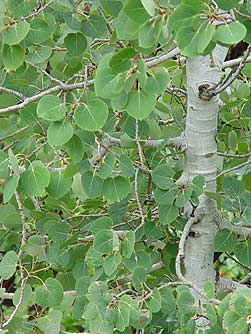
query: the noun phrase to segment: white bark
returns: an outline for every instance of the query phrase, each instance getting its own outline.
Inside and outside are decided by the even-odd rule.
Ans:
[[[185,153],[185,167],[179,183],[186,183],[192,180],[195,175],[203,175],[207,181],[215,179],[217,170],[216,164],[217,158],[217,148],[216,139],[219,96],[214,97],[209,100],[203,100],[199,92],[203,86],[214,85],[219,82],[222,74],[222,66],[226,53],[226,49],[222,47],[217,46],[212,55],[195,57],[187,59],[187,113],[185,134],[185,138],[187,146]],[[192,225],[191,232],[186,240],[184,261],[185,271],[185,279],[195,284],[202,290],[206,281],[215,281],[215,276],[213,265],[213,256],[214,254],[213,241],[215,233],[215,227],[214,218],[216,210],[216,205],[215,201],[210,199],[205,196],[201,196],[199,205],[195,212],[200,215],[199,223]],[[207,184],[207,191],[216,192],[216,181]]]

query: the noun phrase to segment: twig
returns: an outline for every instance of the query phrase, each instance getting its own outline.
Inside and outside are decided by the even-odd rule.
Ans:
[[[27,21],[29,19],[34,17],[38,15],[42,12],[52,4],[54,0],[49,0],[47,4],[46,4],[42,7],[36,11],[35,11],[32,13],[26,16],[21,18],[22,21]]]
[[[239,65],[242,60],[242,58],[237,58],[232,60],[226,61],[223,63],[223,67],[222,67],[223,69],[236,66]],[[247,56],[246,63],[251,62],[251,56],[249,56],[248,58]]]
[[[237,158],[245,158],[250,157],[250,154],[249,153],[243,154],[233,154],[221,152],[217,152],[217,155],[220,156],[226,157]]]
[[[4,92],[17,96],[19,99],[24,100],[25,100],[26,97],[21,93],[17,91],[13,90],[12,89],[1,86],[0,87],[0,92]]]
[[[139,230],[145,223],[145,219],[143,210],[140,202],[138,190],[138,178],[139,168],[136,168],[135,173],[134,185],[135,191],[135,195],[138,208],[138,209],[140,213],[141,221],[140,226],[139,224],[135,230],[135,231]]]
[[[141,205],[138,190],[138,178],[139,168],[136,168],[135,173],[134,183],[135,195],[137,204],[141,219],[141,222],[139,226],[138,225],[135,231],[139,230],[145,223],[145,219],[143,209]],[[144,160],[143,151],[139,141],[139,124],[138,120],[136,120],[135,125],[135,140],[137,145],[140,163],[140,166],[144,166]]]
[[[58,85],[43,91],[37,94],[27,98],[21,103],[4,108],[0,109],[0,114],[3,113],[10,112],[22,109],[23,108],[31,103],[35,102],[44,96],[62,91],[71,91],[76,89],[80,89],[93,84],[94,80],[90,80],[86,83],[87,82],[83,82],[72,84],[68,84]]]
[[[214,181],[221,176],[225,174],[233,171],[243,167],[251,163],[251,160],[250,159],[245,162],[236,166],[235,166],[223,171],[220,173],[215,177],[208,181],[206,182],[212,182]]]
[[[29,129],[29,125],[28,125],[24,127],[15,131],[15,132],[9,134],[3,137],[0,137],[0,142],[1,142],[7,139],[15,136],[26,130],[28,127]]]
[[[112,287],[122,286],[132,281],[132,276],[131,274],[129,275],[124,277],[120,279],[119,279],[111,284]],[[162,269],[164,266],[163,262],[158,262],[154,264],[153,264],[149,270],[146,272],[151,273],[158,270]]]
[[[233,9],[236,14],[238,14],[238,15],[248,19],[251,19],[251,15],[248,15],[243,13],[236,9]]]
[[[155,57],[149,58],[151,59],[146,59],[146,66],[149,68],[154,67],[154,66],[159,64],[163,62],[180,54],[180,49],[177,47],[173,49],[163,53]]]
[[[45,75],[46,76],[52,81],[56,83],[62,87],[64,86],[64,83],[60,80],[52,76],[45,70],[36,65],[31,62],[26,60],[25,62],[29,65]]]
[[[216,304],[216,305],[220,304],[220,301],[216,299],[212,298],[212,299],[207,297],[198,287],[191,282],[187,280],[184,276],[181,271],[181,261],[184,259],[185,255],[185,243],[188,236],[190,230],[192,226],[195,221],[195,217],[190,217],[187,222],[182,232],[182,234],[179,243],[178,252],[175,263],[176,273],[181,282],[190,287],[199,295],[210,303]]]
[[[24,213],[24,209],[19,196],[18,192],[16,190],[15,195],[22,224],[22,233],[21,242],[18,254],[18,259],[20,271],[21,281],[20,292],[20,296],[18,302],[15,307],[13,311],[9,317],[7,321],[5,321],[2,325],[2,329],[6,328],[10,323],[13,319],[21,306],[24,296],[24,292],[26,284],[28,277],[29,276],[25,277],[24,270],[23,270],[21,258],[23,253],[22,247],[23,247],[25,243],[27,238],[26,223],[26,218]]]
[[[224,84],[218,85],[218,84],[215,86],[208,89],[208,91],[209,95],[214,96],[218,95],[220,93],[225,90],[228,86],[230,86],[239,75],[243,67],[245,66],[246,62],[247,59],[251,51],[251,45],[250,43],[245,54],[241,59],[241,60],[236,70],[227,77],[223,83]]]

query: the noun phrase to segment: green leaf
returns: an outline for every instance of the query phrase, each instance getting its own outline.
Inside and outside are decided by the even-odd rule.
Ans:
[[[194,21],[201,14],[205,11],[205,12],[208,10],[205,5],[204,6],[201,2],[201,1],[196,3],[196,5],[192,5],[181,3],[183,4],[178,5],[174,11],[169,17],[168,24],[171,29],[175,31],[177,31],[182,27],[191,26]]]
[[[52,50],[50,47],[44,46],[42,47],[38,46],[36,47],[26,55],[26,60],[34,64],[37,64],[45,62],[51,55],[52,54]]]
[[[41,118],[50,121],[58,121],[64,118],[66,114],[67,110],[67,109],[63,103],[60,99],[60,98],[55,95],[47,95],[43,97],[42,97],[38,103],[37,108],[37,116]]]
[[[62,197],[70,191],[72,184],[72,179],[70,178],[65,178],[62,173],[51,173],[50,176],[50,182],[47,188],[47,192],[52,196],[57,199],[61,198]]]
[[[158,69],[157,69],[153,72],[151,74],[147,79],[146,86],[143,88],[153,94],[162,94],[166,89],[167,88],[170,77],[168,72],[164,68],[160,68]]]
[[[141,285],[147,280],[147,272],[145,268],[143,267],[136,267],[133,272],[132,279],[133,284],[136,290],[140,290]]]
[[[121,94],[122,91],[124,87],[124,81],[123,74],[115,74],[110,67],[99,67],[97,71],[94,83],[95,91],[97,96],[104,98],[110,98],[108,99],[114,98]]]
[[[49,311],[47,315],[43,317],[37,319],[37,327],[45,334],[59,334],[60,332],[60,325],[63,317],[62,316],[62,312],[58,310],[49,309]]]
[[[235,255],[239,261],[243,264],[247,266],[249,266],[251,262],[251,242],[249,241],[245,241],[241,243],[240,243],[236,246],[234,251]]]
[[[109,217],[101,217],[97,219],[92,223],[92,224],[90,229],[93,234],[95,234],[100,231],[107,230],[111,230],[113,222],[111,218]]]
[[[9,202],[12,197],[14,194],[16,190],[19,180],[19,176],[15,175],[12,175],[6,180],[3,186],[3,202],[5,203]]]
[[[113,232],[108,230],[102,230],[104,231],[99,231],[95,236],[94,240],[94,244],[93,244],[95,249],[102,254],[111,254],[113,250]]]
[[[127,154],[122,154],[121,156],[120,154],[119,162],[120,168],[122,172],[125,176],[132,177],[134,174],[134,167],[132,161]]]
[[[101,195],[102,193],[102,184],[103,182],[101,178],[96,174],[89,171],[83,174],[81,179],[82,181],[83,188],[86,194],[89,198],[95,198]]]
[[[152,178],[154,183],[160,188],[166,190],[170,188],[173,184],[174,182],[173,177],[175,173],[172,168],[170,168],[167,164],[163,164],[153,169],[152,174]]]
[[[152,292],[152,295],[150,301],[148,302],[148,306],[150,310],[152,313],[156,313],[160,311],[161,307],[161,296],[159,290],[155,287]]]
[[[59,305],[63,299],[64,294],[62,286],[57,279],[52,278],[48,278],[43,285],[39,286],[35,292],[35,300],[37,304],[43,307],[54,307]]]
[[[155,14],[155,4],[154,0],[141,0],[141,2],[147,12],[150,16],[154,16]]]
[[[231,150],[235,152],[237,147],[238,142],[238,138],[236,132],[232,130],[232,132],[231,130],[228,134],[228,139],[229,145],[231,149]]]
[[[248,332],[247,317],[248,316],[242,317],[240,317],[239,314],[234,311],[228,311],[224,314],[223,321],[223,328],[228,331],[229,334],[245,334]]]
[[[164,225],[169,224],[175,221],[178,216],[179,212],[179,211],[178,207],[175,206],[171,204],[172,205],[159,205],[158,208],[159,213],[160,217],[160,223]]]
[[[80,32],[76,32],[78,33],[70,33],[65,37],[64,42],[66,47],[71,55],[78,56],[84,53],[87,47],[87,41],[85,35]]]
[[[19,214],[14,206],[10,204],[5,204],[7,205],[1,205],[0,208],[0,224],[4,225],[9,228],[12,227],[16,227],[21,224],[20,214]]]
[[[130,310],[123,302],[119,301],[119,306],[117,309],[115,323],[115,325],[118,331],[123,332],[125,331],[125,328],[129,326],[129,322]]]
[[[155,193],[155,197],[157,204],[161,205],[168,206],[172,205],[176,196],[177,196],[178,190],[176,187],[174,188],[172,188],[169,190],[168,191],[157,188],[154,193]]]
[[[106,24],[107,24],[105,19],[103,16],[95,14],[91,14],[85,18],[81,23],[81,29],[85,35],[86,35],[93,38],[100,38],[104,36],[106,32]]]
[[[79,106],[77,108],[74,115],[74,119],[77,124],[79,127],[88,131],[96,131],[101,129],[105,124],[109,113],[107,105],[102,101],[98,99],[96,99],[88,102],[88,104],[82,104]]]
[[[226,10],[232,9],[238,6],[239,2],[239,0],[216,0],[217,3],[221,9]]]
[[[47,134],[49,144],[55,146],[59,146],[63,145],[69,141],[72,138],[73,134],[73,129],[72,125],[69,121],[65,120],[62,122],[55,122],[51,124],[50,125],[48,129]]]
[[[124,8],[123,9],[126,15],[130,18],[138,23],[144,23],[149,17],[148,13],[147,12],[142,4],[141,0],[126,0],[124,4]]]
[[[51,33],[51,30],[49,24],[44,20],[38,17],[34,17],[30,24],[30,30],[28,35],[27,38],[29,41],[36,44],[45,42],[49,37]]]
[[[181,27],[178,31],[176,35],[176,39],[180,48],[181,48],[183,54],[187,56],[194,56],[203,53],[210,43],[214,35],[215,31],[215,26],[207,22],[205,22],[199,26],[200,22],[197,24],[194,23],[188,26]]]
[[[233,22],[228,24],[217,27],[216,31],[214,35],[214,40],[220,43],[225,44],[234,44],[239,42],[239,41],[243,40],[247,32],[246,26],[239,22]]]
[[[11,149],[10,150],[9,148],[8,153],[9,158],[10,166],[15,175],[18,176],[20,175],[19,164],[18,160]]]
[[[50,179],[50,175],[48,171],[44,166],[40,165],[31,165],[28,170],[21,174],[20,183],[20,185],[23,191],[26,195],[33,196],[41,196],[45,193],[45,188],[49,185]]]
[[[36,0],[28,0],[24,1],[16,0],[8,0],[7,4],[8,8],[9,11],[13,14],[19,16],[24,16],[28,15],[31,10],[33,10],[36,5]]]
[[[135,241],[135,232],[133,231],[127,231],[125,236],[122,241],[121,246],[122,255],[126,258],[130,258],[132,255],[134,249]]]
[[[1,279],[7,280],[13,276],[16,270],[17,263],[18,261],[18,257],[15,251],[8,251],[4,256],[1,261],[0,264],[0,275]]]
[[[102,7],[106,12],[114,17],[117,17],[122,7],[122,2],[119,0],[99,0],[100,4]]]
[[[70,158],[76,163],[80,162],[82,159],[84,155],[84,146],[82,140],[77,135],[73,134],[73,135],[69,142],[67,142],[67,151],[69,155]]]
[[[181,189],[180,192],[177,197],[175,201],[175,205],[179,208],[185,207],[189,200],[192,194],[192,187],[186,187],[185,189]]]
[[[215,284],[212,282],[206,282],[204,285],[204,289],[205,293],[208,298],[213,298],[215,297],[215,293],[216,289],[215,288]]]
[[[25,56],[25,52],[23,48],[21,46],[17,45],[4,45],[3,52],[3,63],[6,68],[10,70],[15,70],[17,69],[23,64]]]
[[[118,265],[122,262],[122,258],[120,254],[121,253],[116,252],[104,258],[103,263],[105,273],[109,276],[113,274],[117,269]]]
[[[173,313],[176,309],[176,301],[173,294],[172,290],[169,288],[164,288],[160,290],[161,300],[161,311],[165,314],[167,315]]]
[[[19,44],[27,35],[29,31],[30,27],[29,23],[25,21],[21,21],[21,22],[16,23],[13,25],[11,25],[8,29],[4,30],[3,35],[3,41],[5,44],[12,45]]]
[[[235,198],[239,199],[240,195],[245,191],[244,186],[240,181],[233,177],[225,177],[223,181],[222,187],[225,194],[229,196],[231,198]]]
[[[102,190],[104,197],[108,200],[112,202],[118,202],[125,198],[129,193],[131,189],[131,185],[128,179],[124,177],[120,176],[116,176],[118,177],[112,177],[105,180],[103,184]]]
[[[111,176],[112,173],[116,162],[116,159],[113,153],[107,153],[102,164],[99,169],[98,174],[101,178],[105,179],[110,176]]]
[[[115,26],[117,37],[124,40],[133,40],[137,38],[137,34],[142,24],[133,20],[125,14],[123,10],[121,10],[117,18],[116,19]]]
[[[110,58],[110,66],[111,66],[114,73],[118,73],[126,71],[130,69],[132,65],[132,61],[130,59],[134,57],[136,53],[134,48],[130,47],[127,47],[120,50],[120,51]]]
[[[223,230],[218,231],[216,235],[215,234],[214,243],[215,251],[222,252],[232,252],[237,244],[237,235],[233,232],[230,231],[226,229],[221,229]]]
[[[128,95],[128,103],[126,107],[126,110],[129,115],[136,119],[142,120],[143,119],[147,117],[153,110],[155,106],[156,101],[155,99],[155,95],[148,92],[141,90],[137,90],[139,91],[131,91]]]

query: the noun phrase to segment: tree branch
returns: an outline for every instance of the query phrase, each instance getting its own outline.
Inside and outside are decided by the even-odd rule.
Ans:
[[[21,281],[20,292],[20,296],[18,302],[15,307],[13,311],[10,315],[7,321],[5,321],[2,325],[2,329],[4,329],[8,326],[15,316],[21,306],[24,296],[24,292],[28,276],[25,277],[21,259],[23,253],[22,248],[23,247],[25,243],[27,238],[26,223],[26,218],[24,213],[24,209],[19,196],[18,192],[16,190],[15,195],[22,224],[22,233],[21,242],[18,254],[18,259],[20,271]]]

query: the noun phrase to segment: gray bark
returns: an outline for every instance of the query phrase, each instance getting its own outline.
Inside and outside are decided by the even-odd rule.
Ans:
[[[209,100],[202,98],[199,92],[204,85],[212,86],[219,82],[222,74],[222,67],[226,52],[225,48],[217,46],[212,54],[205,57],[201,56],[189,58],[186,65],[187,73],[187,108],[186,127],[184,135],[186,142],[187,148],[185,152],[185,167],[179,183],[185,183],[189,182],[197,175],[203,175],[207,181],[215,179],[217,171],[217,145],[216,140],[217,126],[217,122],[219,107],[219,97],[215,96]],[[205,196],[201,196],[199,205],[195,212],[200,218],[197,223],[192,225],[191,232],[186,240],[184,261],[185,271],[185,279],[195,284],[202,290],[206,281],[215,281],[215,273],[213,267],[213,260],[214,252],[213,241],[215,233],[215,228],[214,217],[216,213],[216,204],[214,200],[210,199]],[[216,181],[207,182],[207,191],[216,192]]]

